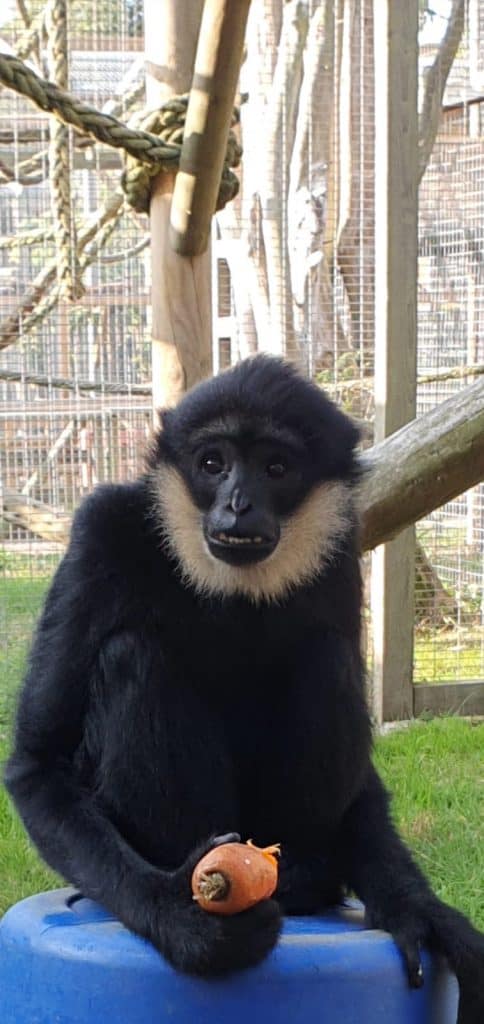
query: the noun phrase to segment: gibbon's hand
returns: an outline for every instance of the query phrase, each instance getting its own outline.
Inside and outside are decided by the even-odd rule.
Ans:
[[[276,943],[280,931],[281,915],[278,904],[273,900],[265,900],[249,910],[229,916],[210,914],[201,909],[193,899],[191,887],[191,879],[194,868],[201,858],[215,846],[233,842],[240,842],[240,837],[236,832],[221,836],[214,836],[195,848],[180,868],[173,872],[168,903],[164,894],[160,898],[159,903],[152,908],[150,940],[175,968],[188,973],[202,975],[216,975],[256,965],[267,955]]]
[[[385,907],[373,907],[367,904],[366,913],[368,923],[371,927],[382,928],[392,935],[403,957],[410,985],[415,988],[419,987],[425,982],[420,957],[420,948],[424,946],[445,956],[457,977],[460,992],[459,1003],[458,1024],[481,1024],[484,1020],[484,938],[461,913],[441,902],[431,893],[429,898],[413,903],[402,897],[397,901],[386,902]]]

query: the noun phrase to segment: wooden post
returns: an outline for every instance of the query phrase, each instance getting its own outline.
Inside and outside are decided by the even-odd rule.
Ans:
[[[374,0],[375,62],[375,255],[375,441],[381,440],[416,416],[417,210],[418,178],[417,66],[418,0]],[[413,660],[415,531],[411,526],[396,539],[377,549],[372,562],[373,680],[374,709],[379,721],[409,718],[413,713]]]
[[[210,251],[189,259],[176,254],[169,243],[170,211],[175,175],[162,173],[153,182],[150,206],[152,271],[152,353],[153,401],[155,409],[175,404],[186,389],[211,373],[211,271]],[[148,107],[157,107],[171,96],[190,91],[204,0],[145,0],[145,44]]]
[[[176,252],[186,256],[192,256],[204,252],[208,242],[211,220],[216,208],[216,203],[223,167],[241,61],[250,0],[206,0],[201,25],[193,79],[187,112],[179,171],[177,175],[173,197],[171,217],[171,241]]]

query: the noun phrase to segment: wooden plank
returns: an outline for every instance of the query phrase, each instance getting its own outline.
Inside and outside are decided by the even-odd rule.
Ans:
[[[187,259],[174,252],[169,242],[170,212],[175,176],[162,173],[153,182],[150,207],[152,246],[152,351],[153,403],[155,409],[175,404],[185,390],[211,373],[211,264],[209,248],[202,255]],[[145,0],[145,20],[147,95],[148,107],[156,107],[173,95],[189,92],[191,83],[204,0]]]
[[[193,80],[189,98],[179,170],[176,179],[171,212],[171,240],[174,250],[184,256],[195,256],[205,251],[210,234],[211,220],[215,211],[224,162],[243,50],[245,31],[251,0],[206,0],[200,30]]]
[[[375,440],[380,441],[416,416],[417,193],[418,172],[417,69],[418,0],[403,4],[398,0],[374,0],[375,80],[375,186],[377,200],[375,206]],[[373,621],[373,694],[375,715],[380,722],[410,717],[413,711],[412,673],[413,669],[414,572],[415,535],[413,527],[406,530],[395,540],[378,549],[373,556],[371,598]]]
[[[414,688],[414,714],[418,716],[425,713],[438,714],[449,714],[467,716],[484,716],[484,680],[451,683],[417,684]]]

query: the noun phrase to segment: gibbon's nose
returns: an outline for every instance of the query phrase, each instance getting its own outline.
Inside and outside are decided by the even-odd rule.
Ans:
[[[252,507],[250,500],[243,493],[240,488],[236,487],[232,493],[227,507],[237,515],[240,515],[250,510]]]

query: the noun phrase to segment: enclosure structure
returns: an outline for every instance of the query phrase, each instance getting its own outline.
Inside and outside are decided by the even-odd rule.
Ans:
[[[238,196],[214,218],[211,253],[214,370],[258,350],[281,352],[294,359],[361,422],[365,447],[452,395],[483,371],[482,114],[484,50],[483,3],[442,0],[432,18],[413,4],[371,0],[311,0],[281,4],[275,0],[252,3],[240,80],[240,126],[236,130],[244,148]],[[152,421],[151,265],[148,216],[131,208],[119,188],[123,165],[120,152],[67,130],[71,256],[64,280],[56,224],[59,201],[55,191],[52,120],[23,98],[5,88],[0,95],[0,331],[2,582],[7,599],[11,580],[48,575],[63,548],[72,510],[96,482],[136,476]],[[484,707],[483,555],[484,490],[481,484],[381,548],[367,568],[369,649],[376,717],[395,718],[426,710],[482,711]],[[154,101],[145,88],[144,26],[154,6],[133,0],[98,3],[69,0],[67,10],[67,82],[71,93],[126,120]],[[54,79],[61,73],[52,44],[54,2],[9,9],[0,28],[0,50],[26,57],[42,75]],[[25,638],[11,625],[8,599],[0,626],[8,663],[15,663]],[[153,26],[149,24],[147,58],[152,66]]]

